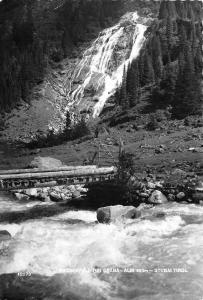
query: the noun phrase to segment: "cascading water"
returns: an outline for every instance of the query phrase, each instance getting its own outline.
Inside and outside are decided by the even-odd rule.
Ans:
[[[117,87],[121,85],[123,76],[124,70],[139,54],[145,40],[144,34],[146,30],[146,26],[138,23],[139,17],[137,13],[127,13],[120,21],[118,24],[101,32],[98,38],[93,43],[84,53],[83,57],[75,69],[71,81],[71,87],[69,95],[70,100],[66,109],[70,109],[72,105],[79,107],[80,112],[82,110],[88,111],[90,107],[93,117],[97,117],[101,112],[108,98],[115,93]]]
[[[182,300],[201,299],[203,292],[202,282],[203,278],[203,208],[195,205],[171,203],[144,210],[144,218],[123,222],[108,224],[96,224],[96,213],[88,210],[75,211],[64,207],[64,212],[56,213],[48,217],[32,216],[29,211],[37,207],[44,211],[48,211],[50,206],[56,207],[56,203],[49,206],[45,203],[37,202],[20,202],[1,195],[0,200],[1,219],[0,230],[8,230],[12,236],[12,240],[0,242],[0,299],[33,299],[54,300],[58,299],[119,300],[129,299],[150,300],[157,300],[161,299],[168,300],[178,299]]]

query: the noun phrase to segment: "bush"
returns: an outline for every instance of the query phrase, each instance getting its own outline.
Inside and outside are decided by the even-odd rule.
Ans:
[[[131,176],[134,174],[135,170],[135,166],[133,156],[134,155],[130,153],[126,153],[125,151],[123,151],[119,154],[118,167],[118,180],[125,184],[127,184]]]
[[[63,143],[64,142],[73,140],[87,136],[91,134],[90,130],[87,124],[84,119],[83,117],[73,128],[66,128],[62,131],[55,134],[53,130],[49,130],[47,134],[41,132],[36,135],[29,143],[22,143],[24,147],[25,146],[31,149],[38,148],[50,147],[59,145]]]
[[[72,129],[70,134],[70,138],[74,140],[75,139],[83,137],[90,134],[90,130],[85,120],[85,118],[82,118]]]
[[[158,109],[155,114],[156,118],[156,119],[158,122],[162,122],[167,120],[171,118],[171,114],[170,111],[166,110],[164,110]]]
[[[147,124],[146,129],[152,131],[158,128],[159,127],[159,123],[158,122],[155,114],[151,114],[149,117],[149,122]]]

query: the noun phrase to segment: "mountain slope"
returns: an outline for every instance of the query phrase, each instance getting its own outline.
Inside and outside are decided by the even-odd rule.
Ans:
[[[129,10],[138,9],[141,16],[150,18],[156,11],[157,4],[151,7],[141,1],[85,1],[22,1],[18,2],[13,0],[13,6],[7,6],[7,1],[3,0],[5,11],[1,28],[7,35],[3,43],[9,43],[14,45],[11,53],[5,55],[4,47],[2,47],[2,55],[8,59],[4,61],[3,71],[0,83],[4,82],[2,91],[9,91],[8,95],[2,94],[1,101],[3,110],[9,110],[16,106],[16,102],[21,104],[18,108],[5,116],[5,124],[4,137],[13,139],[30,137],[38,131],[45,131],[50,128],[60,130],[66,122],[66,113],[67,109],[77,113],[81,111],[85,113],[91,111],[95,104],[97,108],[94,113],[95,117],[99,114],[106,100],[113,92],[122,79],[122,73],[124,69],[124,61],[134,58],[132,51],[136,36],[139,32],[136,28],[136,22],[146,23],[147,18],[134,19],[129,15],[119,21],[119,17]],[[13,19],[10,23],[10,32],[8,32],[9,25],[5,28],[6,21],[12,11]],[[15,55],[15,70],[19,70],[17,75],[13,70],[12,55]],[[17,21],[17,39],[14,34],[14,25]],[[8,74],[12,75],[12,79],[5,80]],[[116,79],[107,80],[112,74]],[[108,87],[109,83],[114,84],[112,89]],[[87,62],[90,68],[83,67]],[[21,48],[21,53],[16,48]],[[105,53],[98,52],[102,49]],[[97,88],[95,83],[100,83]],[[5,67],[6,63],[10,67]],[[8,84],[7,89],[4,84]],[[17,20],[20,15],[21,19]]]

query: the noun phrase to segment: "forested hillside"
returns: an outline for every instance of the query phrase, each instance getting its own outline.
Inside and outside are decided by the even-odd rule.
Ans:
[[[123,83],[122,87],[118,90],[115,96],[116,101],[121,108],[125,110],[131,107],[136,107],[142,96],[143,87],[149,86],[151,92],[148,100],[152,111],[156,109],[168,108],[174,117],[180,118],[201,113],[202,95],[202,70],[203,66],[202,45],[202,2],[198,1],[163,1],[161,4],[158,20],[154,22],[148,33],[149,36],[146,45],[138,59],[131,64],[124,74]]]
[[[75,98],[70,99],[70,93],[74,94],[82,84],[82,80],[87,78],[89,65],[81,69],[80,63],[84,54],[93,58],[96,67],[93,79],[84,90],[88,103],[83,100],[79,88],[78,98],[83,105],[82,112],[92,112],[87,103],[93,106],[98,102],[99,94],[95,96],[95,92],[98,81],[104,75],[108,77],[116,67],[127,59],[135,41],[131,40],[134,28],[130,22],[119,23],[121,18],[127,12],[138,12],[139,18],[137,22],[148,27],[145,33],[146,40],[138,57],[124,70],[123,83],[114,96],[109,97],[116,105],[116,113],[128,111],[134,116],[138,107],[140,115],[144,113],[140,108],[143,102],[148,104],[147,108],[150,115],[158,109],[166,110],[172,117],[182,119],[189,115],[201,114],[202,88],[202,25],[203,9],[201,1],[166,1],[118,0],[4,0],[0,2],[0,101],[1,125],[8,132],[4,132],[6,139],[12,130],[12,136],[21,135],[23,125],[26,136],[35,136],[37,131],[46,132],[50,130],[50,120],[54,120],[54,124],[51,128],[61,128],[65,125],[63,108]],[[123,33],[120,37],[109,42],[109,39],[102,39],[111,27],[120,24]],[[100,46],[104,51],[106,60],[103,60],[100,54],[101,64],[106,62],[105,74],[99,74],[97,63]],[[115,107],[110,105],[110,116],[114,122]],[[83,72],[80,76],[72,76],[77,68]],[[92,46],[100,36],[102,45]],[[61,96],[61,85],[65,90],[66,94]],[[30,111],[26,111],[27,107],[31,107]]]
[[[74,47],[83,42],[95,38],[101,28],[109,25],[113,19],[119,16],[123,8],[123,2],[120,0],[115,1],[101,0],[83,1],[85,0],[54,0],[50,1],[22,0],[3,0],[0,4],[0,108],[1,112],[11,110],[20,100],[29,101],[29,93],[34,86],[42,81],[48,64],[59,61],[72,54]]]

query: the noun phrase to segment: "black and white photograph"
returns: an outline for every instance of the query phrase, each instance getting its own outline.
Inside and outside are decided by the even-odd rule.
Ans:
[[[203,300],[203,92],[203,0],[0,0],[0,300]]]

